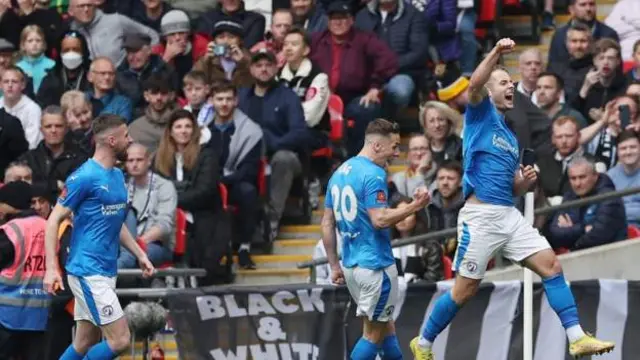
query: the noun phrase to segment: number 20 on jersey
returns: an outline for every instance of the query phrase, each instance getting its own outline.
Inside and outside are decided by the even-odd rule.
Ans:
[[[357,208],[358,205],[355,193],[353,189],[350,185],[343,186],[341,190],[336,184],[331,187],[331,194],[333,206],[333,212],[337,221],[344,220],[350,222],[354,221],[356,218],[358,209]]]

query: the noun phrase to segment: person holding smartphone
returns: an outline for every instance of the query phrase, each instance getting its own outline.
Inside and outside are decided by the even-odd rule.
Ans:
[[[250,86],[254,83],[249,70],[250,58],[248,51],[243,46],[242,38],[243,34],[243,29],[242,25],[229,18],[224,20],[219,21],[215,24],[213,32],[213,41],[209,43],[207,50],[207,54],[195,64],[194,69],[205,73],[210,84],[223,79],[230,80],[236,87],[245,87]]]

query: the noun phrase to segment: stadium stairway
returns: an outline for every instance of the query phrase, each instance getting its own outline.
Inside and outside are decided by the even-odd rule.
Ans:
[[[297,263],[311,259],[313,251],[321,236],[320,223],[324,198],[321,198],[321,208],[313,212],[313,219],[311,225],[291,225],[283,226],[278,237],[274,243],[272,254],[256,255],[253,258],[257,265],[257,270],[237,270],[236,281],[237,285],[273,285],[299,283],[307,283],[311,272],[295,268]],[[506,56],[504,64],[513,75],[515,81],[519,80],[517,59],[520,53],[531,46],[535,46],[540,49],[545,60],[548,56],[549,46],[553,32],[543,32],[541,38],[540,45],[518,45],[514,52]],[[176,343],[173,334],[161,334],[156,337],[156,342],[164,350],[165,360],[178,360],[178,355]],[[530,24],[528,16],[503,16],[507,29],[516,34]],[[598,19],[603,21],[611,10],[617,0],[597,0],[598,10]],[[406,149],[407,137],[403,137],[403,152],[390,168],[391,172],[403,171],[403,164],[406,160]],[[143,360],[142,353],[143,346],[141,342],[135,342],[135,356],[130,355],[130,352],[119,358],[123,360]],[[556,26],[561,26],[567,23],[570,15],[556,15]]]

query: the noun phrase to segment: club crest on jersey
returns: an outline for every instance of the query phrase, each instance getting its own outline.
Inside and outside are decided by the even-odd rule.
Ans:
[[[386,195],[384,191],[381,190],[377,192],[376,197],[376,201],[379,203],[386,203]]]
[[[59,196],[60,199],[63,200],[65,199],[68,193],[67,187],[65,184],[62,189]]]

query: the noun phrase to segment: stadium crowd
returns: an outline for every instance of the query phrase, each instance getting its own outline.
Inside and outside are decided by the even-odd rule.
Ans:
[[[424,132],[409,136],[406,169],[389,175],[391,207],[406,206],[415,187],[427,184],[433,195],[427,209],[394,226],[395,239],[454,227],[462,204],[462,136],[468,81],[481,51],[474,32],[477,1],[454,0],[408,1],[277,0],[268,9],[240,0],[220,0],[215,7],[207,1],[115,0],[0,0],[0,167],[4,184],[20,180],[32,184],[32,209],[46,219],[68,176],[93,153],[91,119],[103,113],[125,118],[133,142],[121,167],[126,171],[130,207],[127,225],[157,267],[179,264],[208,270],[203,284],[227,283],[232,280],[225,258],[236,252],[240,268],[254,269],[251,245],[274,240],[291,204],[295,214],[305,214],[307,207],[316,207],[328,175],[340,160],[359,152],[367,123],[378,117],[394,119],[403,109],[420,107],[416,120]],[[521,148],[535,149],[540,180],[535,190],[537,205],[542,206],[640,185],[640,45],[634,0],[620,0],[604,24],[597,20],[595,0],[569,0],[570,23],[555,30],[548,60],[534,47],[520,53],[514,107],[504,118],[516,134]],[[640,225],[640,194],[536,218],[536,225],[558,252],[583,249],[625,239],[629,230]],[[399,266],[406,282],[441,280],[446,272],[442,259],[455,255],[456,238],[396,249]],[[542,27],[553,30],[553,1],[545,1]],[[135,257],[123,249],[117,262],[120,268],[137,268]],[[11,218],[17,210],[0,203],[3,222]],[[59,231],[64,243],[70,232]],[[321,244],[314,256],[323,256]]]

